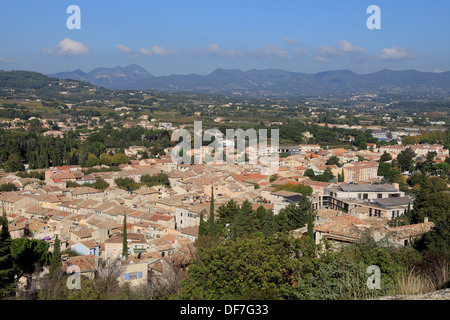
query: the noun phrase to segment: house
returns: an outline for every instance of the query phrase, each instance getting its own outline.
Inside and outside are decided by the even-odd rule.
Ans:
[[[344,182],[350,183],[351,182],[359,182],[363,181],[366,182],[370,181],[374,181],[378,179],[378,169],[379,163],[375,161],[361,161],[363,162],[348,163],[344,164],[342,168],[344,175]]]
[[[209,216],[210,204],[197,204],[195,205],[181,205],[176,207],[175,216],[175,224],[174,229],[181,230],[187,227],[192,227],[200,224],[200,215],[204,215],[203,216],[205,222]]]
[[[70,240],[76,243],[87,241],[93,239],[92,234],[94,230],[90,228],[76,227],[74,228],[76,229],[70,230]]]
[[[412,243],[416,239],[432,229],[434,226],[434,222],[429,222],[426,217],[424,223],[420,223],[411,225],[408,225],[391,228],[388,230],[392,233],[392,237],[391,241],[395,243],[400,246],[406,246]]]
[[[122,256],[123,244],[123,234],[116,234],[105,241],[105,247],[104,258],[110,259],[119,258]],[[149,247],[143,234],[139,234],[127,233],[128,255],[136,254],[146,252]]]
[[[332,186],[325,188],[324,192],[324,196],[329,196],[331,200],[354,199],[358,199],[370,201],[377,199],[396,197],[404,197],[404,192],[400,191],[395,185],[387,184],[340,184],[336,187]],[[335,201],[330,201],[331,207],[333,209],[336,209],[332,206],[337,204],[333,202]]]
[[[198,225],[193,225],[195,226],[184,227],[186,228],[181,229],[181,236],[185,237],[190,240],[194,242],[198,237]]]
[[[20,222],[22,223],[13,223],[8,225],[8,229],[11,237],[13,239],[21,238],[27,236],[29,232],[27,225],[25,222]],[[1,227],[0,229],[1,231]]]
[[[298,193],[282,190],[279,191],[271,192],[270,195],[271,196],[270,203],[273,203],[274,207],[273,211],[275,215],[279,213],[280,210],[286,207],[290,204],[295,204],[299,203],[302,197],[302,195]]]
[[[128,261],[124,262],[124,265],[120,268],[123,269],[118,279],[119,284],[128,284],[133,287],[134,286],[140,286],[148,284],[148,277],[149,263],[155,261],[153,259],[148,260],[144,259],[142,260],[132,261]]]
[[[14,192],[4,192],[0,194],[0,205],[7,215],[14,213],[20,213],[20,210],[31,206],[37,203],[36,200],[29,197],[17,194]]]
[[[98,266],[97,258],[93,255],[80,255],[82,256],[77,256],[66,258],[68,259],[63,260],[62,265],[62,271],[69,274],[78,271],[82,275],[87,277],[90,279],[94,279]],[[77,267],[75,268],[72,267]]]
[[[71,246],[71,249],[78,253],[80,255],[86,256],[87,255],[92,255],[96,257],[100,256],[100,245],[95,242],[91,240],[87,240],[87,241],[78,242],[75,244]]]

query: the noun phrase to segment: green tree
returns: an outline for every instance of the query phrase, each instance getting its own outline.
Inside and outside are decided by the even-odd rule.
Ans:
[[[17,154],[11,153],[13,154],[10,154],[4,166],[4,170],[7,172],[13,172],[20,171],[24,171],[24,166],[22,162]]]
[[[108,188],[109,186],[109,185],[105,180],[101,179],[96,179],[96,183],[95,181],[92,185],[93,188],[100,190],[104,190]]]
[[[214,190],[212,185],[211,187],[211,191],[210,210],[210,215],[208,219],[208,227],[209,225],[208,231],[211,236],[215,237],[217,234],[217,226],[215,220],[215,213],[214,194]]]
[[[270,176],[269,181],[271,183],[277,180],[278,179],[278,175],[276,174],[274,174]]]
[[[447,190],[446,182],[442,179],[438,177],[425,177],[423,181],[420,184],[420,189],[413,202],[412,219],[411,217],[412,223],[419,223],[423,222],[425,217],[428,217],[432,221],[436,223],[444,218],[448,213],[448,208],[450,208],[450,194],[446,192],[443,192]]]
[[[432,229],[428,232],[422,235],[414,244],[415,248],[421,251],[429,251],[434,252],[440,254],[447,259],[450,259],[450,215],[446,214],[442,219],[438,221]]]
[[[261,231],[263,227],[265,221],[266,213],[267,210],[262,206],[260,205],[256,210],[255,214],[256,228],[256,229]]]
[[[206,231],[207,231],[203,216],[203,214],[200,214],[200,219],[198,233],[199,237],[202,237],[206,235]]]
[[[434,164],[436,172],[442,177],[440,178],[446,178],[450,173],[450,164],[446,162],[442,162]]]
[[[61,263],[61,243],[57,236],[56,236],[51,257],[50,263],[49,274],[50,278],[55,279],[57,279],[62,268]]]
[[[400,172],[409,171],[413,171],[414,169],[414,161],[415,153],[409,148],[407,148],[399,153],[397,157],[397,161],[399,166]]]
[[[84,161],[84,166],[89,167],[91,167],[96,166],[100,164],[100,160],[98,159],[96,155],[91,153],[92,154],[89,154],[85,162]]]
[[[217,299],[236,300],[273,300],[294,298],[295,282],[307,266],[315,265],[316,258],[310,254],[309,244],[301,239],[293,239],[286,236],[272,237],[251,237],[239,238],[235,241],[220,242],[211,247],[203,249],[198,252],[198,259],[194,260],[188,269],[186,278],[181,281],[181,294],[176,298],[183,299],[213,300]]]
[[[339,167],[341,167],[340,161],[338,157],[334,155],[332,156],[327,160],[326,164],[329,165],[335,165]]]
[[[12,240],[9,232],[8,225],[7,216],[4,210],[1,221],[0,242],[0,300],[10,296],[14,294],[15,290],[14,269],[13,260],[10,247]]]
[[[112,162],[112,157],[107,153],[102,153],[100,156],[99,160],[102,165],[105,165],[110,166]]]
[[[129,191],[133,191],[138,189],[140,188],[140,184],[135,182],[132,178],[126,177],[122,177],[120,178],[116,178],[114,181],[118,188]]]
[[[46,264],[47,266],[50,262],[51,255],[48,250],[49,246],[48,242],[42,240],[23,238],[19,238],[12,240],[11,248],[11,252],[13,260],[14,266],[15,276],[18,281],[23,275],[31,276],[35,271],[37,266],[40,271]]]
[[[235,219],[232,224],[231,229],[231,233],[232,239],[236,239],[242,237],[246,237],[252,235],[256,230],[257,232],[256,225],[256,219],[254,211],[251,204],[248,200],[245,200],[242,205]]]
[[[286,207],[280,210],[280,212],[285,214],[288,222],[287,226],[289,230],[293,230],[301,228],[306,226],[310,215],[312,215],[312,205],[309,199],[305,197],[302,197],[298,204],[290,204]]]
[[[276,230],[276,227],[274,215],[272,210],[270,209],[271,210],[266,210],[266,213],[264,223],[262,230],[263,234],[267,237],[269,237],[275,234]]]
[[[305,170],[304,175],[305,176],[310,178],[311,180],[315,175],[315,174],[313,170],[309,168]]]
[[[0,185],[0,192],[8,192],[12,191],[16,188],[14,184],[10,183],[8,183]]]
[[[378,167],[377,175],[379,176],[386,177],[386,178],[390,176],[391,168],[391,163],[381,162]]]
[[[112,157],[111,164],[117,166],[118,166],[122,164],[126,164],[129,163],[130,159],[129,157],[122,153],[117,153]]]
[[[314,230],[314,214],[312,208],[312,206],[309,210],[308,208],[307,221],[307,234],[310,240],[313,244],[315,243]]]
[[[392,160],[392,156],[388,153],[385,150],[384,152],[381,156],[379,161],[381,162],[379,163],[386,162]]]
[[[125,259],[125,261],[128,257],[128,248],[127,231],[126,214],[124,215],[123,226],[123,242],[122,255]]]
[[[296,185],[292,184],[286,184],[277,186],[275,190],[278,191],[283,190],[298,193],[302,195],[303,196],[311,196],[313,192],[313,191],[312,187],[300,183]]]
[[[218,216],[218,222],[223,225],[225,225],[233,222],[237,215],[240,209],[240,207],[238,203],[232,199],[225,204],[223,204],[218,208],[217,212]]]

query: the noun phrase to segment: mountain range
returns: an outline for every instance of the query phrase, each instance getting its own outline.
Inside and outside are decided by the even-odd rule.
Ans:
[[[111,89],[157,90],[164,91],[179,91],[230,94],[241,94],[253,96],[319,95],[382,92],[441,94],[448,95],[450,91],[450,72],[435,73],[412,70],[397,71],[389,70],[382,70],[374,73],[360,74],[347,70],[337,70],[321,72],[313,74],[299,73],[276,69],[255,70],[243,71],[235,69],[223,69],[219,68],[207,75],[190,74],[184,75],[154,76],[142,67],[133,64],[126,67],[104,68],[98,68],[87,73],[78,70],[48,75],[62,79],[69,79],[88,81],[95,85]]]

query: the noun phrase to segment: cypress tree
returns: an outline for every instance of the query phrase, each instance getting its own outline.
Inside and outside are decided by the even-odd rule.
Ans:
[[[206,226],[203,218],[203,214],[200,214],[200,219],[198,232],[198,236],[201,237],[205,236],[206,234]]]
[[[213,186],[211,186],[211,196],[210,211],[210,215],[208,220],[209,230],[209,234],[212,236],[216,236],[217,234],[217,228],[216,224],[214,220],[214,197]]]
[[[126,213],[124,216],[123,234],[123,244],[122,255],[126,260],[128,257],[128,251],[127,234],[126,217]]]
[[[312,208],[311,208],[308,213],[307,231],[308,236],[311,242],[312,243],[314,244],[315,243],[314,234],[314,225]]]
[[[51,260],[50,265],[49,273],[50,277],[55,278],[56,278],[61,268],[61,246],[60,241],[57,236],[56,236]]]
[[[0,299],[10,296],[15,292],[14,272],[13,261],[10,248],[12,240],[9,231],[8,227],[8,223],[5,210],[3,212],[3,216],[1,222],[2,229],[0,233]]]

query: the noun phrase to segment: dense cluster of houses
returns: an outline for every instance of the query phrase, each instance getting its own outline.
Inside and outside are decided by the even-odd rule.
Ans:
[[[309,197],[316,212],[315,231],[316,242],[326,239],[341,243],[356,242],[364,231],[369,229],[378,241],[390,234],[393,244],[406,245],[415,237],[431,229],[434,223],[426,221],[419,225],[391,227],[388,223],[412,207],[412,200],[394,184],[380,184],[381,177],[377,176],[378,160],[386,149],[355,151],[340,149],[323,150],[317,145],[301,145],[295,148],[285,148],[291,155],[279,159],[279,167],[276,177],[262,174],[256,164],[175,164],[170,158],[135,160],[121,167],[121,171],[92,173],[85,176],[79,166],[69,166],[50,168],[45,171],[45,184],[35,179],[21,178],[13,174],[3,175],[0,183],[13,183],[16,190],[0,193],[0,205],[10,221],[9,228],[12,238],[27,237],[48,241],[52,251],[56,236],[61,242],[61,250],[70,249],[78,253],[79,257],[65,258],[63,263],[66,268],[71,265],[82,265],[84,273],[94,272],[99,259],[108,260],[122,257],[124,227],[127,231],[128,255],[120,280],[138,285],[147,282],[151,274],[162,274],[167,265],[176,263],[179,268],[186,268],[193,251],[193,243],[197,239],[200,216],[207,220],[210,214],[211,188],[214,192],[215,208],[231,200],[241,203],[248,199],[256,210],[261,205],[277,214],[290,203],[297,203],[302,199],[302,194],[277,189],[277,186],[288,184],[303,184],[311,187],[314,193]],[[143,186],[134,192],[118,188],[113,181],[120,177],[128,177],[139,183],[143,175],[155,175],[160,172],[168,175],[170,186]],[[344,182],[331,181],[327,182],[314,181],[304,175],[306,169],[311,169],[317,174],[322,174],[328,167],[334,175],[343,174]],[[83,185],[100,178],[111,185],[103,191]],[[343,166],[327,165],[327,160],[335,155]],[[66,185],[68,181],[78,183],[79,187],[69,189]],[[362,157],[367,160],[358,161]]]

